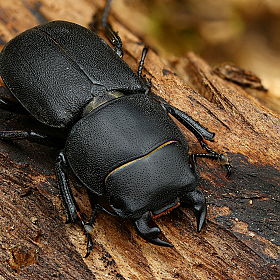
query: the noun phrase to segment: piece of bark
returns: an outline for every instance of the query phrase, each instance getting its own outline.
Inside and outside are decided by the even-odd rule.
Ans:
[[[267,89],[263,87],[262,83],[260,78],[251,72],[249,71],[245,71],[245,70],[233,65],[227,64],[225,64],[225,65],[217,67],[214,69],[214,73],[223,78],[233,82],[245,88],[250,88],[262,91],[267,92]]]
[[[90,256],[85,260],[85,239],[79,225],[64,224],[65,217],[57,191],[54,172],[55,159],[60,149],[41,146],[24,140],[20,141],[0,141],[0,217],[1,221],[0,234],[0,254],[2,261],[0,265],[0,276],[4,279],[279,279],[280,275],[279,267],[280,253],[279,227],[280,197],[279,191],[280,171],[280,140],[279,116],[264,107],[240,87],[217,76],[209,65],[193,53],[189,53],[180,60],[180,69],[183,69],[188,85],[181,80],[154,52],[149,51],[144,66],[144,72],[152,81],[152,92],[158,98],[162,98],[190,115],[216,134],[214,143],[210,143],[211,148],[219,152],[228,154],[233,167],[233,173],[229,181],[225,177],[225,170],[208,160],[198,160],[202,179],[200,186],[207,198],[208,212],[206,223],[200,235],[196,232],[194,215],[187,209],[176,209],[169,214],[155,220],[167,240],[174,244],[174,248],[163,248],[147,243],[136,234],[129,220],[113,217],[103,212],[99,212],[93,233],[94,248]],[[46,20],[62,19],[76,22],[86,26],[90,24],[92,14],[105,5],[104,1],[77,1],[81,4],[77,9],[63,1],[40,1],[40,6],[32,0],[22,2],[13,0],[0,2],[0,31],[4,42],[26,29]],[[125,51],[124,59],[136,71],[142,50],[141,41],[130,32],[119,22],[110,16],[113,25],[122,39]],[[19,129],[30,125],[33,121],[31,117],[18,115],[0,111],[0,130]],[[90,204],[84,187],[73,188],[74,194],[81,209],[86,215],[90,214]],[[203,152],[193,135],[178,123],[189,143],[191,153]],[[17,7],[17,18],[13,7]]]

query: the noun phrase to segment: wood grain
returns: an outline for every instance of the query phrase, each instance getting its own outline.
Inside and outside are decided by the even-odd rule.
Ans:
[[[145,62],[144,72],[152,81],[152,92],[158,98],[162,98],[190,115],[216,134],[215,141],[209,145],[218,152],[227,153],[233,166],[233,174],[229,180],[225,178],[225,171],[214,163],[207,160],[199,160],[199,167],[202,177],[200,187],[206,195],[209,209],[206,223],[200,235],[195,230],[195,222],[193,214],[187,209],[177,209],[155,221],[162,231],[165,239],[174,244],[174,248],[163,248],[147,243],[136,234],[129,221],[100,212],[93,232],[94,248],[89,258],[85,259],[85,239],[78,225],[64,224],[65,218],[55,183],[54,166],[59,149],[42,146],[24,141],[0,141],[0,246],[0,273],[1,279],[280,279],[280,237],[279,233],[280,191],[280,142],[279,115],[262,106],[245,89],[234,83],[218,76],[209,65],[195,54],[191,53],[167,65],[150,49]],[[47,20],[62,19],[72,21],[88,27],[93,15],[104,7],[104,1],[58,1],[12,0],[0,2],[0,37],[3,44],[22,31]],[[135,71],[142,52],[141,40],[133,34],[133,30],[127,22],[124,26],[120,13],[116,21],[113,10],[110,20],[122,39],[125,51],[124,59]],[[19,129],[36,123],[28,116],[23,116],[0,111],[0,129]],[[74,181],[77,187],[72,190],[84,214],[89,215],[91,209],[86,190]],[[202,152],[201,148],[194,137],[182,125],[178,124],[189,142],[191,152]]]

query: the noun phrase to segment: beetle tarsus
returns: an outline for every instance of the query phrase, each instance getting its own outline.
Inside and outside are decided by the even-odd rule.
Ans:
[[[118,33],[113,30],[110,24],[107,24],[105,29],[106,33],[106,35],[108,39],[113,46],[115,51],[120,58],[124,57],[123,56],[123,48],[121,39],[118,35]]]
[[[229,178],[232,172],[231,171],[232,169],[227,156],[224,154],[219,154],[215,152],[211,152],[213,153],[205,154],[206,153],[199,154],[195,154],[194,153],[193,158],[201,157],[199,158],[207,158],[212,160],[216,160],[216,163],[222,166],[226,169],[227,173],[226,177]]]
[[[117,32],[113,30],[111,25],[107,22],[108,14],[110,9],[111,1],[113,0],[109,0],[106,5],[103,16],[102,21],[102,25],[104,29],[105,27],[105,32],[108,39],[113,46],[115,51],[120,58],[124,57],[123,56],[123,47],[121,38],[118,36],[118,32]]]
[[[91,237],[90,233],[86,232],[85,234],[87,239],[87,252],[85,256],[83,257],[86,258],[87,258],[90,254],[92,250],[93,246],[92,238]]]
[[[111,4],[112,0],[108,0],[106,4],[106,6],[103,14],[102,21],[102,25],[105,29],[107,25],[107,20]]]
[[[91,232],[93,228],[93,226],[96,220],[96,217],[98,210],[102,209],[99,204],[96,204],[93,208],[92,212],[86,224],[85,225],[86,230],[89,232]]]
[[[87,243],[87,252],[84,258],[87,258],[90,254],[92,250],[93,246],[93,244],[91,236],[88,229],[90,228],[86,225],[88,224],[84,222],[82,218],[82,214],[78,211],[77,210],[77,215],[80,221],[81,226],[86,237]]]
[[[139,63],[137,74],[138,74],[138,77],[142,77],[142,72],[145,59],[146,56],[148,51],[148,47],[146,46],[145,46],[142,51],[141,59]]]
[[[207,141],[203,138],[200,142],[201,147],[205,149],[206,151],[212,154],[216,154],[208,145]],[[214,141],[212,140],[207,140],[210,141]]]
[[[148,47],[146,46],[145,46],[142,51],[141,60],[140,60],[137,73],[139,78],[144,82],[147,87],[147,91],[144,93],[147,94],[150,92],[152,84],[151,81],[152,80],[148,78],[144,75],[142,75],[142,72],[145,59],[146,56],[148,51]]]
[[[225,168],[227,172],[227,173],[226,177],[229,178],[231,176],[232,172],[232,168],[230,164],[231,163],[228,163],[222,166],[226,167]]]
[[[30,130],[31,131],[19,130],[15,130],[11,131],[0,131],[0,139],[3,140],[21,140],[26,139],[32,142],[45,145],[48,146],[57,146],[61,145],[61,139],[53,137],[49,135],[48,134]]]

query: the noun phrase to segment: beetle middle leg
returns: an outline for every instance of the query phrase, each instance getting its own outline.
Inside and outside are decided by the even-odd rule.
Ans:
[[[62,151],[58,157],[56,165],[56,175],[60,194],[65,210],[67,216],[66,223],[73,223],[77,221],[80,221],[83,230],[87,240],[87,253],[85,257],[88,257],[93,247],[91,236],[88,230],[87,225],[83,220],[77,204],[71,190],[68,178],[66,169],[68,166],[64,155]]]

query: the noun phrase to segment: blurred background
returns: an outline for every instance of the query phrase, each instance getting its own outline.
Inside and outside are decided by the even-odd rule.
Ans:
[[[280,114],[280,0],[132,0],[115,0],[113,4],[113,11],[123,20],[127,21],[128,26],[161,56],[170,61],[176,57],[183,57],[187,51],[193,51],[202,57],[213,67],[219,66],[225,63],[231,63],[239,67],[252,72],[261,78],[263,86],[268,89],[268,92],[254,91],[253,95],[268,107]]]

